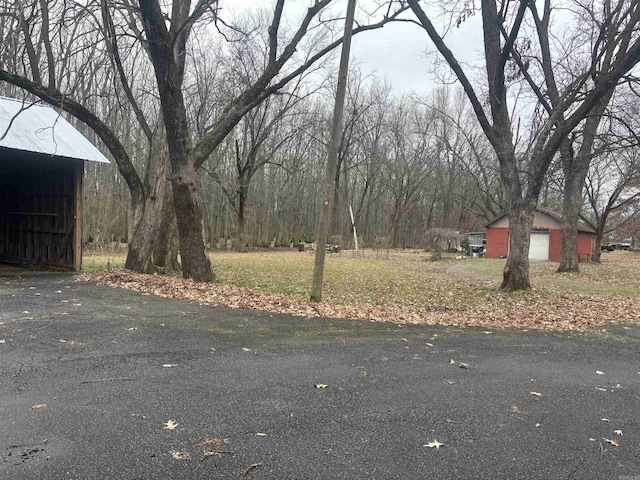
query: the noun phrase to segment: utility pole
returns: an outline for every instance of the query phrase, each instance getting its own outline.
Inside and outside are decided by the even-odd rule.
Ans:
[[[344,37],[339,68],[338,79],[331,134],[328,151],[328,157],[323,198],[321,208],[321,213],[317,229],[316,242],[316,251],[311,294],[310,299],[316,302],[320,302],[322,298],[322,289],[326,251],[326,246],[334,198],[335,178],[338,161],[338,147],[343,124],[342,120],[345,100],[351,42],[356,0],[349,0],[347,10],[344,33]]]

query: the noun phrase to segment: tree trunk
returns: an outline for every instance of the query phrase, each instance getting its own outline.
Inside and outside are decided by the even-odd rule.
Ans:
[[[248,185],[242,184],[242,182],[237,191],[236,223],[236,235],[235,250],[238,252],[246,252],[246,247],[245,230],[246,226],[245,209],[248,192]],[[238,181],[244,182],[243,177]]]
[[[400,227],[401,213],[396,210],[392,216],[391,235],[391,244],[393,249],[398,249],[400,245]]]
[[[561,146],[560,150],[565,180],[563,204],[562,246],[561,261],[557,272],[579,272],[578,235],[578,226],[579,214],[583,199],[582,196],[583,188],[593,156],[593,147],[602,117],[613,94],[612,91],[603,97],[593,109],[590,116],[585,121],[582,133],[582,142],[577,156],[572,148],[573,139],[567,138]]]
[[[605,226],[608,216],[609,215],[604,215],[600,218],[596,227],[595,244],[595,249],[592,261],[594,263],[601,263],[601,250],[602,240],[604,233]]]
[[[509,214],[509,255],[503,273],[503,282],[500,288],[501,291],[509,292],[520,290],[531,290],[529,275],[529,259],[528,259],[530,240],[530,236],[533,224],[536,202],[532,201],[521,201],[511,207]]]
[[[557,272],[579,272],[578,239],[578,227],[579,213],[582,202],[582,186],[584,183],[584,175],[580,174],[575,174],[570,177],[565,176],[565,190],[563,200],[562,246],[561,259]]]
[[[125,264],[125,268],[139,273],[153,273],[152,254],[153,248],[153,244],[158,233],[157,228],[157,213],[159,213],[155,199],[147,197],[143,199],[136,205],[132,205],[133,219],[133,231],[131,240],[128,247],[128,252]]]
[[[203,237],[202,208],[199,197],[200,185],[200,179],[192,161],[185,156],[184,161],[172,161],[172,180],[174,204],[177,222],[177,227],[182,265],[183,277],[200,282],[207,282],[212,280],[212,273],[210,261],[207,255]]]
[[[328,157],[323,196],[323,201],[317,230],[316,241],[317,247],[315,257],[310,300],[316,302],[320,302],[322,298],[322,293],[326,243],[331,222],[335,189],[334,183],[338,161],[338,145],[342,129],[342,120],[346,90],[352,30],[354,20],[355,0],[348,0],[347,13],[345,23],[345,30],[338,76],[338,81],[330,141],[328,151]]]
[[[246,252],[245,239],[245,220],[244,209],[241,210],[239,209],[236,216],[237,227],[236,228],[236,237],[235,252]]]
[[[173,5],[170,30],[168,30],[166,14],[157,0],[139,0],[144,29],[147,37],[148,47],[156,78],[164,122],[171,167],[171,179],[183,273],[183,277],[206,283],[212,279],[211,265],[206,253],[203,235],[202,210],[199,197],[200,181],[195,165],[197,160],[189,153],[188,145],[189,137],[187,113],[182,92],[186,54],[186,44],[191,29],[187,19],[189,15],[189,2],[175,2]]]
[[[166,215],[173,215],[173,210],[165,211],[166,203],[172,199],[166,193],[171,190],[167,178],[169,167],[168,154],[164,134],[160,133],[153,140],[150,153],[149,176],[145,193],[138,201],[132,198],[132,235],[124,268],[141,273],[156,273],[154,257],[159,239],[163,238],[163,230],[160,226]]]
[[[153,254],[153,263],[156,270],[165,273],[175,273],[181,271],[181,266],[178,260],[178,243],[176,218],[173,203],[171,182],[166,181],[164,198],[157,239],[154,245]]]

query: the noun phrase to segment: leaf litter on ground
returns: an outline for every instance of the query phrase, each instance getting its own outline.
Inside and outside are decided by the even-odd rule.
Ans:
[[[325,277],[325,295],[322,304],[307,300],[314,256],[294,252],[257,252],[242,254],[213,254],[214,265],[218,265],[218,281],[223,283],[199,283],[171,276],[138,274],[121,268],[79,275],[79,279],[171,298],[189,299],[213,306],[253,309],[305,317],[340,318],[406,324],[581,330],[602,326],[614,322],[638,324],[640,319],[640,278],[632,272],[640,268],[640,254],[608,256],[602,265],[582,264],[580,274],[556,274],[557,263],[548,262],[531,264],[532,291],[507,294],[497,291],[504,261],[484,259],[454,262],[426,262],[420,253],[392,254],[389,260],[351,258],[347,255],[328,259]]]

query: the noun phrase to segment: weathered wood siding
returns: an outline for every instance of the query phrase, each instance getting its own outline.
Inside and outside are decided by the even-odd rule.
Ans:
[[[8,152],[0,149],[0,258],[26,263],[50,262],[77,269],[80,267],[80,219],[81,197],[78,193],[82,180],[83,162],[78,160],[45,158],[24,152]]]

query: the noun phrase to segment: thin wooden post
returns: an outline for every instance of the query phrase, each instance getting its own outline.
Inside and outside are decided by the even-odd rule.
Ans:
[[[75,168],[74,175],[74,213],[75,227],[73,243],[73,266],[74,270],[79,271],[82,266],[82,232],[83,228],[82,215],[83,184],[84,170],[84,161],[78,163]]]

